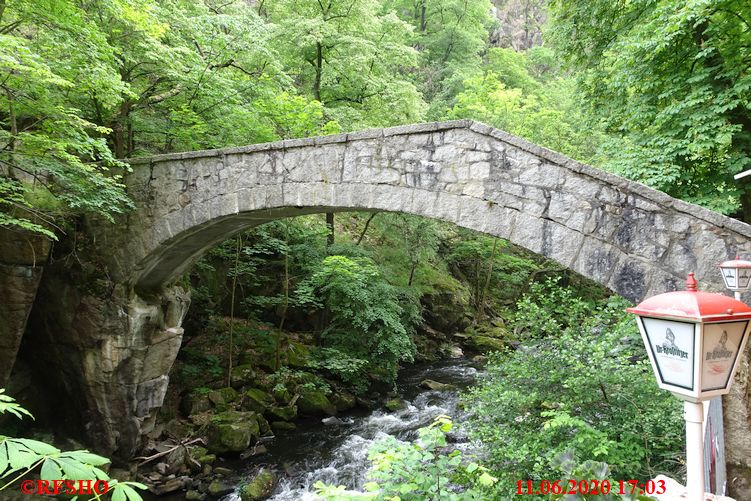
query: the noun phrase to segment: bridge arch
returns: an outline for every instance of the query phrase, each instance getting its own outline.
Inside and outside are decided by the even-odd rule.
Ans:
[[[141,292],[153,291],[176,280],[204,251],[236,231],[281,217],[328,211],[355,210],[398,211],[442,220],[505,239],[560,263],[634,301],[654,293],[677,289],[690,271],[708,288],[720,289],[716,264],[738,252],[750,251],[751,227],[638,184],[582,164],[498,130],[467,120],[399,127],[225,149],[165,155],[131,161],[134,171],[126,181],[138,209],[128,217],[125,226],[98,226],[99,241],[115,275]]]

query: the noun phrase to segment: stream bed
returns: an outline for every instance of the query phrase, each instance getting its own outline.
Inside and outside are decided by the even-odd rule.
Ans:
[[[465,414],[459,407],[459,391],[473,384],[478,370],[474,362],[462,358],[406,367],[400,372],[397,385],[398,395],[407,402],[406,408],[393,412],[383,409],[368,411],[363,410],[341,414],[335,418],[299,422],[297,430],[278,435],[274,440],[267,444],[268,454],[232,466],[243,479],[260,465],[268,466],[279,473],[280,479],[270,499],[277,501],[315,500],[313,485],[319,480],[329,484],[343,485],[350,489],[360,488],[366,482],[366,474],[369,467],[368,450],[375,441],[387,435],[406,441],[415,439],[419,428],[429,425],[438,415],[448,415],[456,422],[461,422]],[[454,385],[458,390],[439,391],[422,388],[420,383],[424,378]],[[451,435],[456,446],[464,449],[470,447],[460,428],[455,428]],[[239,494],[234,493],[223,496],[222,501],[240,501]]]

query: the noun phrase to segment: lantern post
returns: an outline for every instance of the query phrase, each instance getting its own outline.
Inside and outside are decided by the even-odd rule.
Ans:
[[[634,314],[659,387],[669,391],[684,402],[684,418],[686,422],[686,456],[688,501],[699,501],[704,499],[703,423],[704,419],[703,401],[728,393],[742,353],[751,331],[751,308],[738,300],[719,294],[698,291],[693,273],[689,273],[686,283],[686,290],[666,293],[648,298],[627,311]],[[751,266],[746,273],[751,277]]]

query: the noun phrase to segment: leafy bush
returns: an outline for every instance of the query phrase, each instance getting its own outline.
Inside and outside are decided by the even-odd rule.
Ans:
[[[574,289],[559,286],[560,278],[556,277],[544,281],[531,284],[527,293],[517,302],[513,317],[513,321],[515,333],[521,338],[541,338],[549,336],[556,336],[565,329],[571,326],[580,325],[597,311],[597,304],[590,299],[580,296]]]
[[[519,478],[541,479],[560,478],[562,473],[554,460],[569,450],[576,461],[593,460],[609,463],[616,478],[648,480],[658,473],[678,474],[683,448],[683,423],[680,403],[668,393],[657,388],[651,368],[642,351],[634,322],[624,313],[625,301],[614,297],[604,303],[585,303],[565,291],[549,290],[539,290],[541,295],[536,307],[537,324],[530,323],[531,338],[516,351],[491,355],[487,370],[480,383],[465,396],[467,407],[473,411],[468,425],[472,435],[484,443],[489,455],[489,465],[498,471],[502,486],[510,489]],[[564,322],[567,307],[571,308],[572,318]],[[525,321],[533,319],[528,311],[524,316]],[[522,299],[525,307],[529,305],[529,299]]]
[[[381,374],[384,379],[392,383],[395,379],[399,361],[411,361],[414,353],[414,346],[409,335],[415,322],[414,313],[405,321],[406,310],[400,302],[399,290],[387,282],[372,260],[365,258],[348,258],[344,256],[328,256],[322,262],[319,269],[306,281],[299,286],[297,292],[298,302],[323,309],[325,305],[330,315],[328,324],[321,336],[327,347],[336,349],[349,357],[369,361],[369,371]]]
[[[322,369],[327,371],[351,387],[356,394],[364,394],[367,390],[367,377],[365,371],[369,363],[368,360],[352,357],[342,351],[332,348],[318,348],[313,354],[313,356],[309,363],[310,367],[316,369]]]

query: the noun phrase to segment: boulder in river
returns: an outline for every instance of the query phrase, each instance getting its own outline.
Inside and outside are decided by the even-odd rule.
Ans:
[[[404,409],[407,405],[406,401],[401,398],[396,397],[390,399],[386,402],[385,406],[388,410],[393,412]]]
[[[478,350],[483,352],[490,351],[501,351],[505,349],[506,343],[501,339],[494,337],[487,336],[481,335],[476,335],[469,338],[469,342]]]
[[[234,491],[234,486],[231,482],[223,480],[214,480],[209,484],[208,489],[208,493],[213,497],[217,498],[225,495],[230,493]]]
[[[301,413],[305,414],[318,415],[325,414],[331,416],[335,415],[337,411],[336,407],[331,402],[322,390],[312,389],[304,389],[301,393],[300,397],[297,402],[298,407]]]
[[[288,431],[294,430],[297,428],[296,424],[284,421],[273,421],[270,426],[275,432]]]
[[[353,394],[345,391],[341,391],[333,393],[330,398],[331,403],[336,407],[337,411],[344,411],[349,410],[353,408],[357,405],[356,398]]]
[[[273,472],[264,469],[260,471],[246,484],[240,488],[240,497],[242,501],[255,501],[267,498],[273,490],[276,481],[276,477]]]
[[[209,424],[208,431],[208,449],[212,452],[219,454],[230,453],[240,453],[246,449],[260,437],[260,430],[256,412],[249,412],[227,411],[214,416]]]
[[[425,379],[421,381],[420,386],[424,388],[436,391],[449,391],[457,388],[453,385],[439,382],[434,380],[429,379]]]

